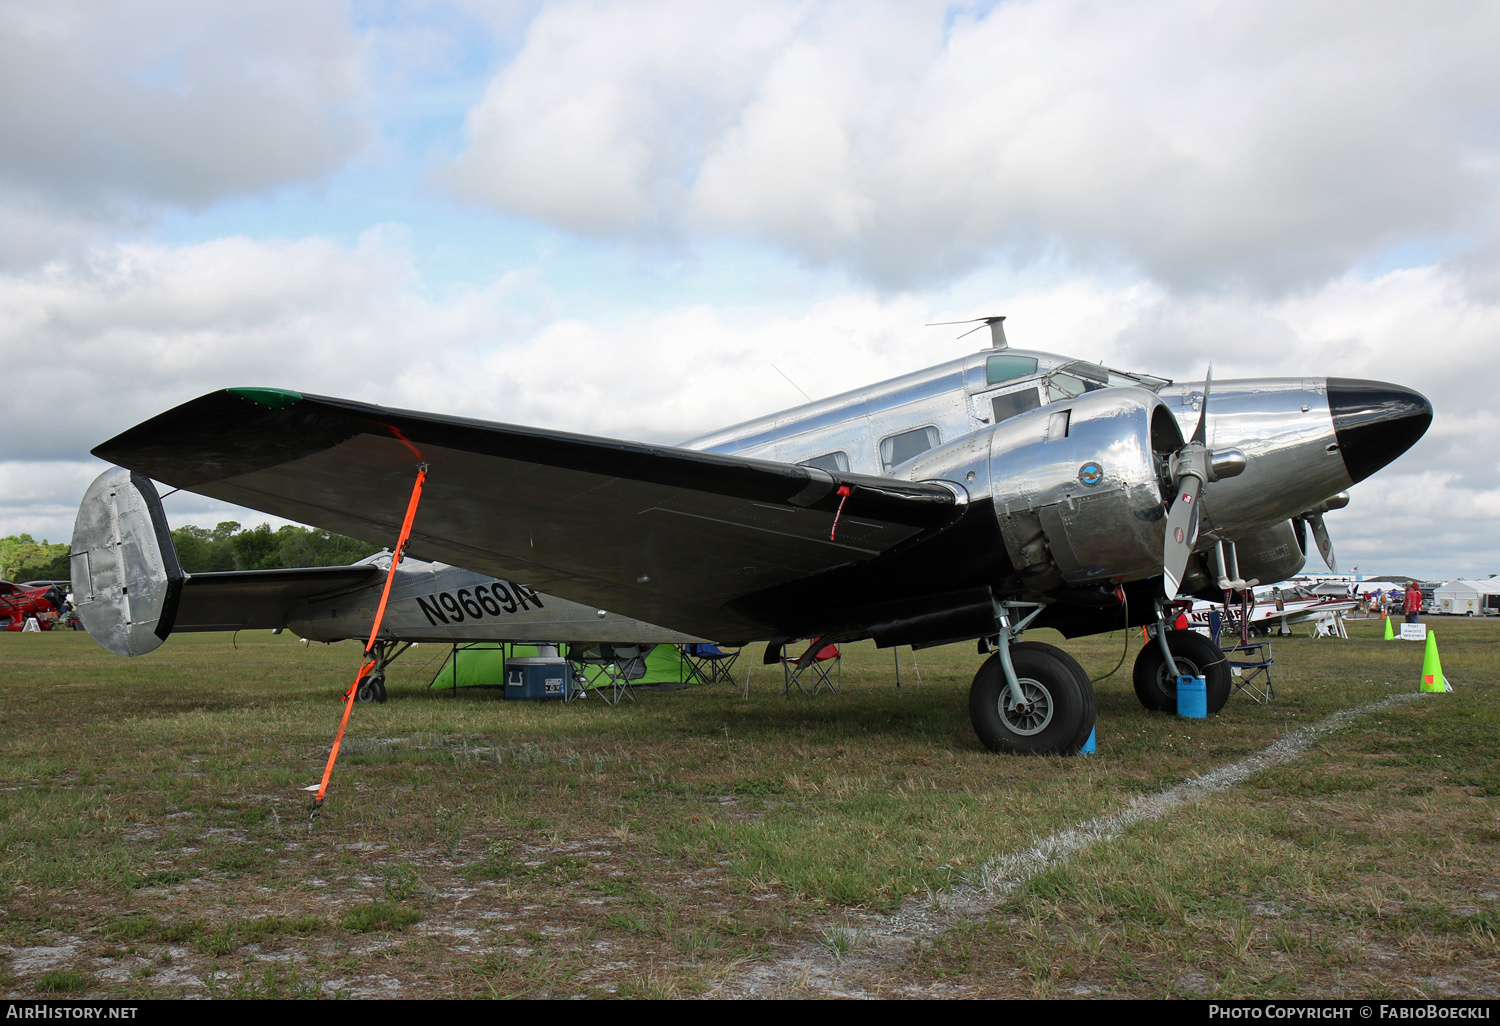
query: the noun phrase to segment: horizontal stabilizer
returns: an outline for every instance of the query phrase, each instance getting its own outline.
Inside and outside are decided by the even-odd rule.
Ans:
[[[185,580],[173,630],[180,632],[200,632],[251,629],[275,629],[287,626],[293,609],[303,602],[331,598],[379,584],[387,574],[385,568],[367,563],[347,566],[200,573],[189,575]]]

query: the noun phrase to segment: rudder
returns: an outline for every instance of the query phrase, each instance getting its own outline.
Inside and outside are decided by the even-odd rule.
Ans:
[[[70,554],[70,566],[75,609],[91,637],[109,652],[126,656],[141,655],[158,647],[171,633],[185,576],[180,567],[161,503],[153,483],[145,476],[115,466],[98,477],[86,491],[75,524]]]

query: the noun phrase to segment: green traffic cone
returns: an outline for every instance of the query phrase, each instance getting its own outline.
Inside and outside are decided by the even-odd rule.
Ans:
[[[1395,636],[1389,614],[1383,614],[1384,626],[1384,640],[1395,640]]]
[[[1427,641],[1423,664],[1420,692],[1444,693],[1451,690],[1443,674],[1434,632],[1428,630]]]

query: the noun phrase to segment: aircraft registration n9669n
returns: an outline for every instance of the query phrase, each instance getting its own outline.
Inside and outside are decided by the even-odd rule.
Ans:
[[[1286,579],[1303,568],[1307,524],[1332,561],[1322,514],[1343,504],[1342,492],[1410,449],[1431,423],[1431,404],[1400,385],[1342,378],[1261,378],[1184,384],[1007,345],[1001,318],[989,318],[991,346],[968,356],[668,447],[395,409],[281,389],[232,388],[210,393],[130,429],[94,449],[95,455],[156,481],[375,543],[389,543],[399,529],[418,464],[429,468],[410,539],[410,553],[690,636],[736,645],[766,639],[769,663],[794,639],[921,646],[976,639],[992,653],[977,671],[968,702],[974,727],[987,748],[1017,752],[1075,752],[1088,740],[1096,713],[1092,685],[1077,662],[1056,646],[1018,640],[1028,627],[1053,627],[1069,637],[1155,622],[1160,643],[1141,652],[1161,687],[1137,691],[1148,706],[1167,707],[1179,669],[1207,668],[1211,711],[1228,697],[1228,671],[1194,632],[1166,630],[1165,618],[1180,596],[1215,598]],[[168,573],[156,587],[165,607],[175,585]]]

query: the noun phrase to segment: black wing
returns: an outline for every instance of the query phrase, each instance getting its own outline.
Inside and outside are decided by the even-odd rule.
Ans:
[[[907,540],[953,522],[959,510],[954,494],[944,486],[824,472],[815,468],[408,411],[271,389],[229,389],[203,396],[122,433],[94,450],[95,455],[165,483],[378,544],[394,542],[420,463],[430,467],[409,550],[414,557],[445,562],[703,637],[732,641],[769,636],[774,625],[729,607],[735,600],[879,556]],[[851,488],[834,542],[829,536],[845,483]]]

